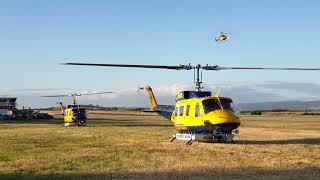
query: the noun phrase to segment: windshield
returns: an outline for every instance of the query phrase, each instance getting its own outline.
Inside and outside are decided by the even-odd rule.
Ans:
[[[220,107],[218,99],[208,99],[203,101],[202,100],[203,107],[206,114],[212,111],[214,111],[222,108]],[[228,99],[220,99],[221,104],[223,108],[224,109],[232,111],[234,111],[233,109],[233,105],[232,100]]]

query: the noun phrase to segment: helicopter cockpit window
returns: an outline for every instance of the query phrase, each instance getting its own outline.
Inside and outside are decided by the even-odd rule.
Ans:
[[[180,106],[179,108],[179,112],[178,116],[183,116],[184,110],[184,106]]]
[[[178,107],[175,107],[175,110],[174,115],[177,116],[178,116]]]
[[[195,117],[199,117],[200,115],[200,107],[198,102],[195,107]]]
[[[228,99],[224,99],[220,100],[223,107],[225,109],[232,111],[234,111],[233,107],[233,103],[232,100]]]
[[[220,107],[218,99],[207,99],[202,102],[204,109],[204,110],[206,114],[213,111],[220,109],[222,108]],[[228,110],[233,111],[233,107],[232,100],[228,99],[220,99],[221,104],[223,108],[224,109]]]
[[[186,110],[186,116],[189,116],[190,114],[190,105],[187,105]]]

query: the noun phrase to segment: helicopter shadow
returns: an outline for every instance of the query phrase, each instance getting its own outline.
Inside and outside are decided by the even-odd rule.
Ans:
[[[0,174],[0,179],[238,179],[242,180],[251,179],[311,179],[317,179],[319,172],[319,167],[298,167],[300,168],[286,169],[276,169],[268,170],[253,168],[248,168],[241,170],[224,170],[216,168],[209,168],[205,170],[173,171],[175,170],[164,171],[158,170],[159,171],[139,172],[110,172],[100,173],[96,172],[88,173],[76,172],[72,172],[68,174],[57,174],[43,175],[34,173],[20,174],[18,173]]]
[[[120,120],[110,119],[105,118],[103,119],[92,119],[87,121],[89,127],[108,126],[113,127],[111,126],[122,127],[172,127],[172,125],[164,123],[159,123],[158,121],[150,120],[149,122],[138,120],[128,120],[118,119]],[[59,118],[56,118],[52,119],[32,119],[6,120],[0,120],[0,124],[5,125],[23,124],[44,125],[46,124],[51,125],[63,125],[64,121],[63,119]]]
[[[309,145],[320,145],[320,138],[306,138],[304,139],[297,139],[279,140],[265,140],[261,141],[255,140],[239,140],[234,143],[238,144],[253,145],[290,145],[294,144]]]
[[[53,118],[55,119],[18,119],[14,120],[10,119],[9,120],[3,119],[5,120],[1,119],[0,122],[0,124],[63,124],[63,119]]]

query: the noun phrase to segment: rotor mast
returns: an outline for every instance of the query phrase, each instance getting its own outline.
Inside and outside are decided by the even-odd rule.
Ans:
[[[72,94],[73,101],[73,105],[74,105],[78,104],[76,102],[76,94]]]
[[[200,64],[199,64],[195,66],[194,67],[195,75],[194,79],[195,77],[195,82],[194,82],[196,86],[195,89],[195,90],[199,92],[204,88],[201,86],[202,82],[202,73],[201,75],[201,79],[200,76],[200,69],[202,68]]]

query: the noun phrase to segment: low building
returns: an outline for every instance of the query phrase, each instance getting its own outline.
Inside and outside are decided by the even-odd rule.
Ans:
[[[17,109],[16,106],[16,102],[17,98],[13,97],[0,97],[0,116],[14,116],[14,112],[15,113]]]

